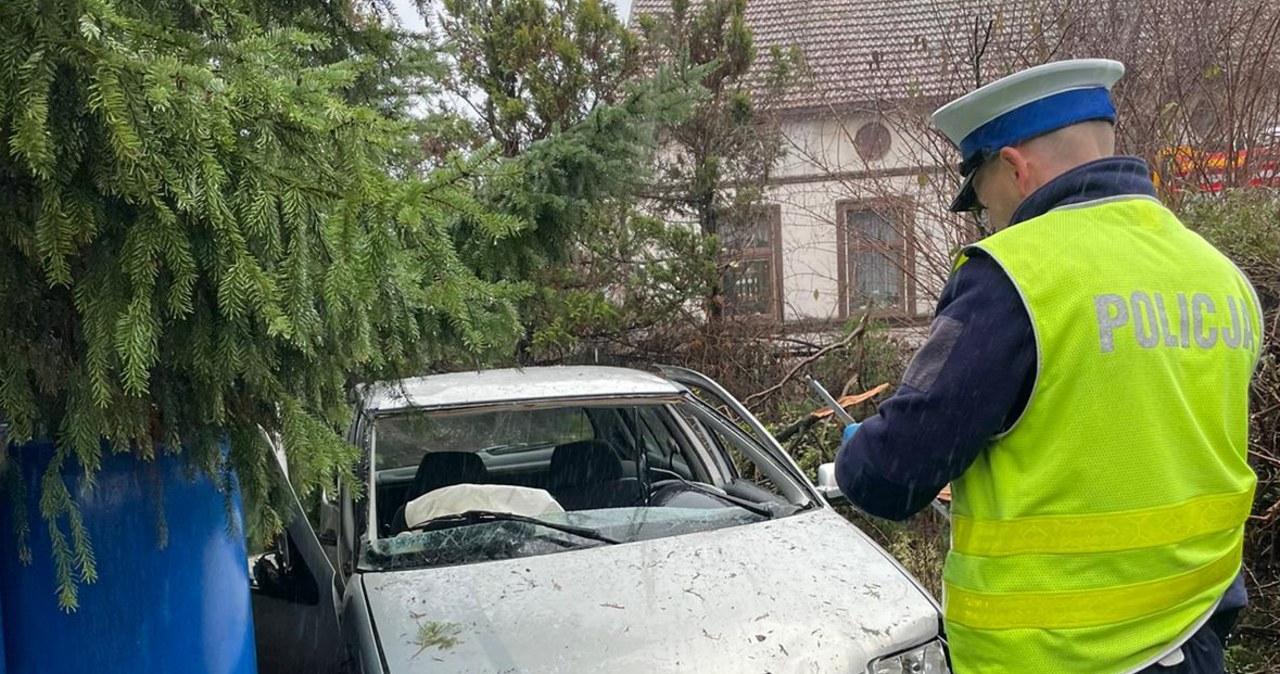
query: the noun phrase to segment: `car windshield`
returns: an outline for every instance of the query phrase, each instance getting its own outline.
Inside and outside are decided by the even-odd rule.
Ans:
[[[695,400],[668,400],[643,404],[564,403],[533,406],[508,405],[477,410],[407,411],[376,419],[370,441],[373,488],[367,503],[371,534],[361,553],[361,567],[374,570],[450,565],[544,554],[739,526],[794,514],[809,503],[809,495],[772,455],[724,418]]]

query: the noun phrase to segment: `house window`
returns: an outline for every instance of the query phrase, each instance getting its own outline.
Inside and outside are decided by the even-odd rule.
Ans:
[[[731,315],[763,315],[780,318],[782,314],[781,290],[780,209],[779,205],[760,205],[745,208],[721,222],[721,241],[725,256],[724,290],[725,312]]]
[[[860,158],[866,161],[871,161],[881,159],[887,155],[892,143],[891,134],[887,127],[878,122],[871,122],[861,126],[856,132],[854,139],[854,147]]]
[[[839,262],[841,279],[840,290],[841,307],[845,316],[858,315],[869,310],[875,315],[891,315],[908,316],[914,314],[915,295],[909,226],[903,205],[881,202],[840,203],[838,210],[840,226],[837,233],[839,248],[842,252]]]

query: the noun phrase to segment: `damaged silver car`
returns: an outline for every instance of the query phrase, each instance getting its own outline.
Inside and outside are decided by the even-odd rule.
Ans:
[[[390,674],[409,672],[872,672],[948,672],[937,604],[892,558],[830,507],[838,492],[817,489],[753,416],[715,383],[693,371],[662,367],[660,376],[635,370],[598,367],[552,367],[436,375],[374,386],[365,391],[349,439],[364,450],[360,471],[367,483],[302,505],[277,548],[255,564],[253,593],[261,673],[345,671]]]

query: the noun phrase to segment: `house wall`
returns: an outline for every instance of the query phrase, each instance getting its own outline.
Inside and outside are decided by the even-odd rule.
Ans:
[[[781,207],[782,275],[785,320],[844,318],[840,305],[840,270],[837,227],[838,207],[842,202],[899,199],[907,203],[916,241],[911,253],[916,279],[915,315],[929,317],[947,273],[951,234],[957,223],[940,218],[939,190],[930,181],[936,179],[934,169],[922,166],[928,160],[911,150],[913,144],[901,135],[900,125],[885,121],[891,132],[891,145],[885,157],[867,162],[854,149],[853,137],[859,127],[875,118],[852,116],[842,118],[816,116],[787,120],[783,127],[786,156],[779,162],[765,200]]]
[[[809,113],[789,113],[782,119],[782,127],[786,155],[774,168],[773,177],[783,180],[823,176],[836,172],[884,171],[919,166],[922,158],[912,149],[914,144],[903,132],[908,123],[894,118],[871,115],[839,115],[818,111]],[[865,160],[858,155],[853,142],[859,127],[872,122],[881,122],[891,133],[890,151],[879,159]]]

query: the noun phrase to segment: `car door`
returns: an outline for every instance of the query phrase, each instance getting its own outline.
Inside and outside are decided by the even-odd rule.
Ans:
[[[817,497],[817,494],[799,466],[765,427],[744,405],[716,382],[702,373],[682,367],[660,365],[656,368],[669,380],[682,385],[711,406],[721,408],[717,410],[747,432],[760,444],[783,469],[790,473],[811,492],[811,496]]]
[[[250,558],[251,592],[259,674],[332,674],[340,671],[344,656],[333,594],[334,582],[334,566],[312,524],[327,519],[321,506],[314,506],[309,514],[290,487],[292,516],[270,550]],[[287,465],[277,443],[272,443],[277,460],[273,465],[287,484]]]

